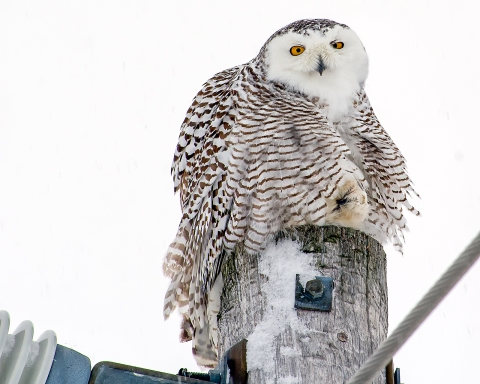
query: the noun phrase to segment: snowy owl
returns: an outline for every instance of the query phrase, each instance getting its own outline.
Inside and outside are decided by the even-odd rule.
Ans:
[[[368,58],[362,42],[348,26],[324,19],[296,21],[279,30],[271,36],[254,59],[245,64],[222,71],[207,81],[195,97],[182,125],[171,169],[174,182],[174,190],[180,192],[182,216],[176,237],[169,247],[163,267],[165,275],[172,280],[163,302],[165,319],[178,307],[183,317],[181,341],[193,340],[192,349],[199,365],[214,366],[217,360],[217,317],[222,286],[220,268],[225,257],[239,241],[253,254],[262,250],[270,236],[283,228],[307,224],[344,226],[362,230],[381,242],[391,241],[400,251],[406,226],[403,207],[417,215],[418,211],[408,202],[408,195],[414,192],[402,154],[377,120],[364,90],[368,69]]]

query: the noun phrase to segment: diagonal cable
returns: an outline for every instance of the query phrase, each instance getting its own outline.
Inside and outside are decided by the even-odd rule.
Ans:
[[[417,329],[428,316],[477,260],[480,256],[480,232],[476,237],[430,290],[400,324],[390,336],[385,339],[363,365],[348,382],[348,384],[366,384],[371,383],[378,373],[381,372],[394,355]]]

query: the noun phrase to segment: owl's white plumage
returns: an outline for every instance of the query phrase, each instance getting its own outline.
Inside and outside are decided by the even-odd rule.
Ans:
[[[248,251],[257,252],[264,248],[269,237],[283,228],[305,224],[346,226],[362,230],[382,242],[391,240],[400,251],[406,223],[402,212],[403,206],[418,215],[406,198],[413,190],[402,155],[376,118],[363,88],[368,72],[368,58],[362,43],[353,31],[346,26],[329,20],[300,20],[277,31],[265,44],[257,57],[245,64],[221,72],[206,82],[195,98],[182,125],[172,167],[175,191],[179,191],[183,214],[175,240],[170,246],[164,264],[164,273],[173,280],[165,296],[164,313],[166,319],[177,306],[183,315],[182,340],[193,339],[193,352],[200,365],[215,365],[217,345],[216,315],[218,311],[222,282],[218,277],[223,258],[240,241]],[[291,51],[292,47],[303,47],[295,56]]]

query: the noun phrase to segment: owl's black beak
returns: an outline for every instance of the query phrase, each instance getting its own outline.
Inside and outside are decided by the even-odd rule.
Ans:
[[[319,56],[318,67],[317,69],[320,75],[321,77],[322,75],[322,74],[326,68],[326,67],[321,56]]]

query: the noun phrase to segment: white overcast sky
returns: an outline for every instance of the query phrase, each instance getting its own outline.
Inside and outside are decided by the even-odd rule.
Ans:
[[[299,1],[233,1],[69,0],[54,1],[0,0],[0,307],[11,314],[11,332],[25,318],[34,322],[36,339],[46,328],[56,331],[59,343],[87,355],[95,363],[106,360],[174,373],[181,367],[196,369],[188,346],[178,344],[178,319],[163,322],[162,303],[167,283],[161,272],[162,258],[175,233],[181,212],[169,173],[180,124],[191,100],[204,81],[216,72],[252,59],[268,37],[279,28],[300,18],[329,18],[349,25],[361,38],[370,56],[370,73],[366,88],[378,118],[407,158],[410,174],[422,199],[416,202],[424,217],[410,217],[404,257],[387,247],[388,263],[390,330],[396,326],[480,229],[479,108],[480,31],[478,26],[479,2],[470,1]],[[402,382],[409,384],[474,382],[480,357],[480,265],[476,265],[397,355],[394,363],[402,369]]]

